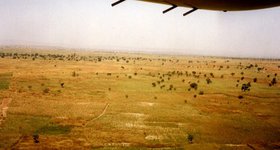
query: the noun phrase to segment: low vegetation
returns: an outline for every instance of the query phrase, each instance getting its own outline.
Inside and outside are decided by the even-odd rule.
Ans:
[[[161,56],[140,54],[85,52],[76,53],[67,51],[41,51],[3,48],[0,52],[0,102],[1,107],[0,126],[0,149],[121,149],[211,149],[269,149],[276,147],[280,140],[279,134],[280,116],[279,112],[280,86],[279,82],[280,60],[270,60],[188,56]]]

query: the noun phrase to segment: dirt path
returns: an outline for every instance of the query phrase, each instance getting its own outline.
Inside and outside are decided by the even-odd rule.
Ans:
[[[2,101],[1,105],[0,106],[0,126],[2,122],[7,118],[7,114],[8,106],[12,100],[11,98],[4,98]]]
[[[91,121],[94,121],[98,119],[104,115],[106,111],[109,106],[109,103],[107,103],[103,110],[101,114],[95,118],[92,119],[87,121],[87,123],[83,126],[87,126]]]
[[[107,103],[103,110],[101,114],[94,118],[89,120],[88,119],[86,123],[83,127],[83,133],[85,138],[87,142],[92,144],[92,143],[89,139],[87,135],[86,137],[87,134],[85,128],[87,127],[89,123],[98,119],[103,116],[106,112],[108,107],[109,107],[109,103]]]

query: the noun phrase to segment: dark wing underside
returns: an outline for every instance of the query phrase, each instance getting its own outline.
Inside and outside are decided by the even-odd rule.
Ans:
[[[196,8],[200,9],[217,10],[237,11],[244,10],[250,10],[267,8],[272,7],[280,6],[280,0],[139,0],[142,1],[157,3],[166,4],[170,4],[179,6]]]

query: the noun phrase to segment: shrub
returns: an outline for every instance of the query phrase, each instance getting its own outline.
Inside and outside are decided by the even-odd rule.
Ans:
[[[39,143],[39,134],[33,134],[33,137],[34,143]]]
[[[257,82],[257,78],[255,78],[254,77],[253,82]]]
[[[187,139],[190,144],[193,143],[193,138],[194,138],[192,134],[188,134]]]
[[[49,88],[45,88],[43,91],[43,93],[49,93],[50,89]]]
[[[170,91],[171,90],[173,89],[173,85],[171,84],[169,87]]]
[[[246,91],[250,91],[251,83],[249,82],[246,84],[242,84],[241,90],[245,92]]]
[[[196,83],[191,83],[190,86],[192,88],[196,90],[197,90],[198,86],[198,84]]]
[[[64,83],[62,83],[60,84],[63,89],[64,87]]]
[[[271,82],[272,85],[275,85],[277,83],[276,78],[273,78]]]
[[[74,70],[72,73],[73,78],[74,77],[78,75],[77,74]]]
[[[204,95],[204,91],[200,91],[199,94],[200,95]]]
[[[206,79],[207,84],[213,83],[211,82],[213,81],[209,78]]]
[[[244,98],[241,94],[240,96],[239,94],[238,99],[243,99]]]

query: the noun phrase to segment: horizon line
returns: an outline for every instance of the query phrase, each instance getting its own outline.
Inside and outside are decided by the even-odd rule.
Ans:
[[[263,60],[275,60],[280,61],[280,58],[274,57],[263,57],[243,56],[232,56],[218,55],[214,55],[194,54],[189,54],[180,52],[172,53],[167,51],[167,49],[164,51],[151,51],[150,52],[148,47],[147,50],[149,51],[134,49],[134,51],[128,50],[133,48],[122,48],[118,49],[108,48],[80,48],[61,46],[54,46],[38,45],[34,45],[16,44],[12,44],[14,45],[8,44],[0,44],[1,51],[4,48],[14,48],[12,47],[19,48],[32,48],[36,50],[48,50],[48,48],[51,48],[50,51],[60,50],[63,51],[71,51],[75,52],[77,50],[81,52],[83,51],[88,52],[95,52],[102,53],[100,52],[107,53],[118,53],[137,54],[142,54],[155,55],[174,56],[178,56],[185,57],[189,56],[196,57],[206,57],[219,58],[238,59],[251,59],[258,60],[256,59]],[[150,50],[155,50],[155,48],[150,48]]]

